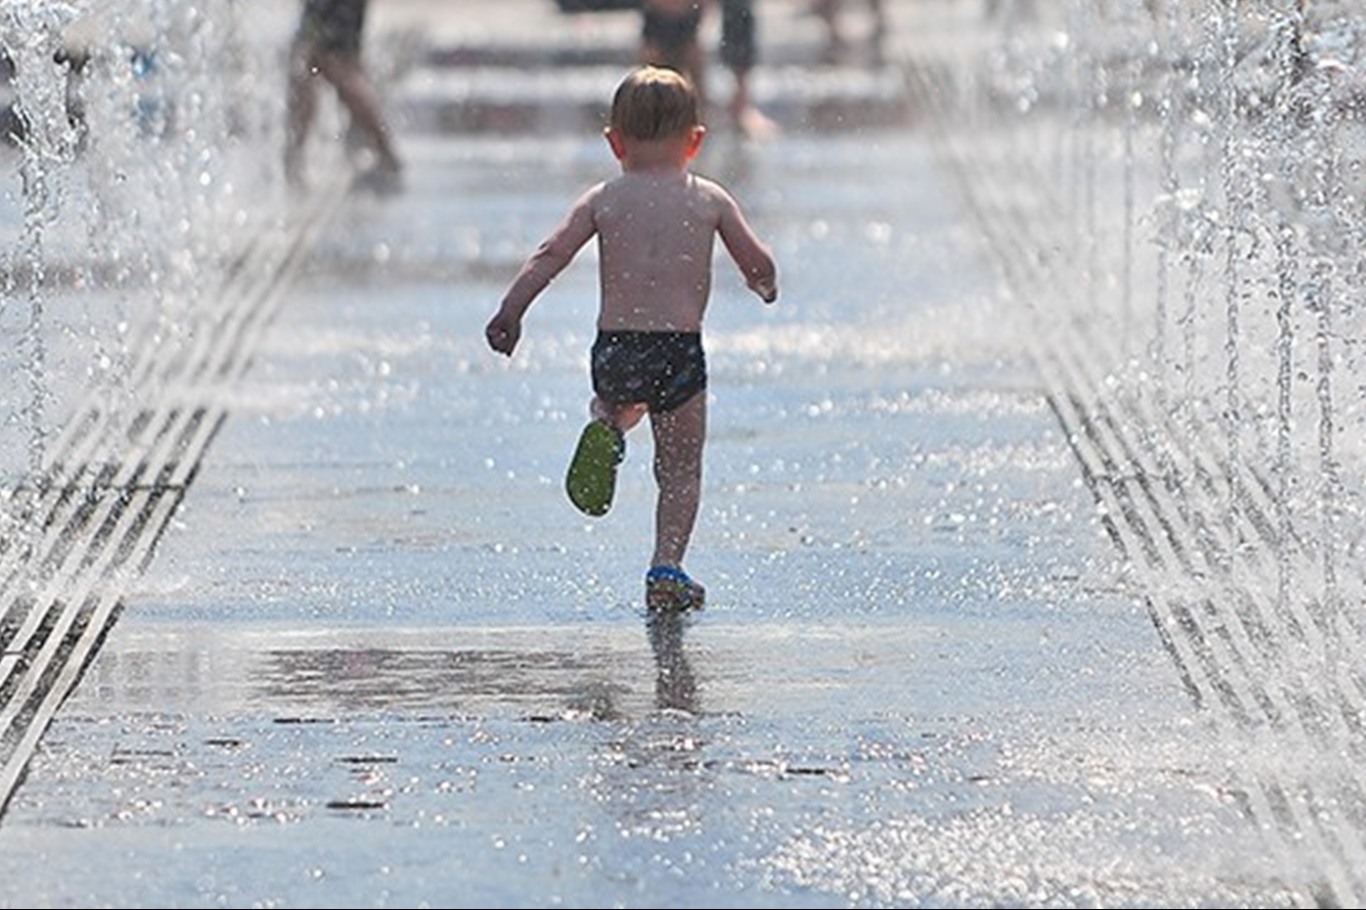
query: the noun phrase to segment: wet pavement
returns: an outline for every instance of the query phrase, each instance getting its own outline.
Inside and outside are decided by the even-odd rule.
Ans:
[[[352,197],[318,240],[239,382],[219,390],[231,406],[179,510],[82,680],[51,722],[0,823],[0,901],[6,906],[528,906],[1289,906],[1306,904],[1306,883],[1285,879],[1226,781],[1226,764],[1098,522],[1094,501],[1022,341],[1031,328],[1001,289],[989,254],[914,110],[907,119],[851,131],[794,129],[759,144],[715,128],[698,167],[730,185],[779,259],[782,296],[774,309],[758,304],[721,259],[707,331],[712,399],[703,508],[687,568],[709,587],[709,607],[681,623],[651,621],[642,606],[653,496],[647,433],[632,434],[612,514],[585,520],[562,496],[560,479],[585,414],[596,278],[589,251],[538,301],[511,363],[485,349],[481,329],[518,264],[584,186],[611,171],[606,147],[591,130],[407,132],[407,191],[393,198]],[[545,34],[565,21],[548,5],[519,4],[516,35]],[[436,6],[407,0],[388,12],[421,17]],[[812,32],[805,21],[784,33],[789,51]]]

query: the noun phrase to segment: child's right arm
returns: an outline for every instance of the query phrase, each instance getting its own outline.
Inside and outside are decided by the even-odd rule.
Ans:
[[[505,294],[498,310],[486,326],[486,339],[493,350],[511,356],[520,338],[522,318],[536,298],[563,269],[569,265],[578,252],[597,232],[592,203],[601,187],[595,187],[579,198],[560,225],[544,240],[524,263]]]

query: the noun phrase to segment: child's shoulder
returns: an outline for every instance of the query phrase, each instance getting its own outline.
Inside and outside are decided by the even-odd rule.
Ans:
[[[696,193],[704,197],[717,208],[737,205],[735,197],[720,181],[703,175],[692,173],[690,182]]]
[[[696,214],[703,211],[719,215],[725,207],[733,204],[733,197],[717,180],[685,170],[677,182],[669,181],[662,183],[657,179],[627,173],[610,179],[598,185],[596,192],[590,191],[590,203],[596,210],[609,209],[618,212],[637,210],[661,211],[676,207]]]
[[[725,192],[725,188],[719,180],[702,173],[695,171],[689,171],[688,176],[692,185],[701,190],[709,192]]]

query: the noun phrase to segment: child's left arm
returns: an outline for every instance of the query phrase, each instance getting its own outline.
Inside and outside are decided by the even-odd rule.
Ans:
[[[729,254],[743,275],[748,287],[755,292],[767,303],[773,303],[778,297],[776,264],[768,247],[758,238],[733,197],[721,189],[719,195],[721,203],[718,231]]]

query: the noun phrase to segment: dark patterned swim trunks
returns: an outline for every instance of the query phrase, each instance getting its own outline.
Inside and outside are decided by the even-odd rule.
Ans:
[[[661,332],[613,331],[600,332],[592,348],[591,368],[594,393],[604,401],[613,404],[645,403],[651,411],[666,412],[681,406],[707,387],[707,370],[700,332]]]

